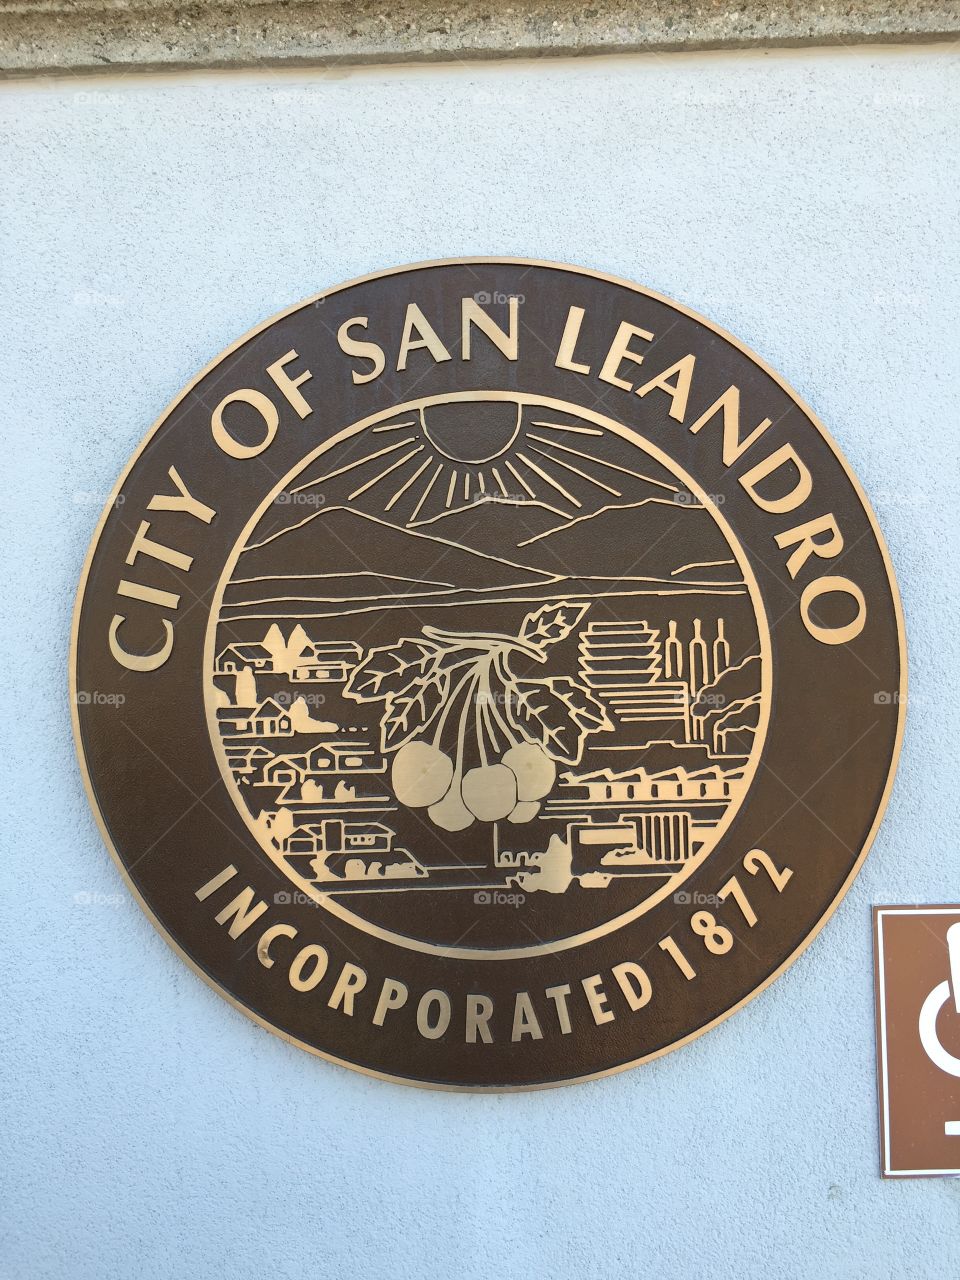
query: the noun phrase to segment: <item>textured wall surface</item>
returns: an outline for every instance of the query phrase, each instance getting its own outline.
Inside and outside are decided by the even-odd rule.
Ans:
[[[5,964],[0,968],[8,1165],[0,1275],[9,1278],[260,1276],[664,1278],[935,1277],[960,1269],[960,1181],[882,1183],[878,1175],[869,904],[960,898],[957,714],[959,288],[956,129],[960,97],[957,53],[936,47],[784,54],[727,54],[326,74],[25,83],[0,90],[4,382],[2,531]],[[321,1062],[267,1035],[206,988],[172,953],[132,903],[100,841],[75,767],[66,700],[66,659],[73,592],[101,502],[153,419],[193,372],[257,320],[328,284],[402,261],[479,252],[565,259],[633,278],[709,315],[766,357],[822,415],[872,495],[900,577],[911,649],[912,705],[891,810],[860,878],[819,939],[792,969],[732,1020],[675,1054],[604,1082],[527,1095],[459,1096],[388,1086]]]

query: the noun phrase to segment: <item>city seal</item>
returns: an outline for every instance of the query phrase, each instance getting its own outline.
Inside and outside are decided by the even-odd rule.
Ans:
[[[268,320],[211,363],[161,415],[119,481],[94,536],[77,597],[71,659],[73,718],[80,764],[100,830],[132,894],[195,972],[261,1025],[323,1058],[395,1082],[484,1090],[542,1087],[601,1076],[655,1058],[709,1029],[770,983],[820,930],[859,870],[888,800],[906,705],[901,611],[888,555],[866,497],[825,428],[769,367],[709,321],[640,286],[575,267],[529,261],[474,259],[402,267],[331,289]]]

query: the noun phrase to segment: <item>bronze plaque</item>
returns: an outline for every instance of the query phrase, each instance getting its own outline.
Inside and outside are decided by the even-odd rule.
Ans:
[[[874,908],[878,1075],[880,1111],[881,1171],[886,1178],[960,1175],[960,905],[940,906],[900,905]]]
[[[904,659],[899,605],[888,556],[864,494],[823,427],[777,376],[736,340],[665,297],[603,274],[542,262],[479,259],[402,267],[335,288],[268,321],[217,358],[166,410],[125,472],[97,530],[83,576],[75,619],[72,674],[77,749],[104,837],[145,911],[202,976],[259,1023],[323,1057],[391,1080],[456,1088],[533,1088],[603,1075],[677,1048],[732,1012],[785,968],[822,925],[856,874],[887,800],[901,735]]]

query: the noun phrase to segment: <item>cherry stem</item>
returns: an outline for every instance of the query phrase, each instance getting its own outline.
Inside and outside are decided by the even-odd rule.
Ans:
[[[496,755],[499,751],[499,745],[494,731],[493,722],[494,715],[499,720],[494,701],[494,695],[489,676],[494,663],[494,655],[490,654],[484,662],[480,675],[481,686],[478,692],[479,712],[477,719],[477,733],[482,765],[488,764],[484,740],[484,734],[489,742],[491,750]]]
[[[471,662],[470,669],[462,676],[452,691],[442,712],[433,738],[433,745],[439,748],[440,740],[448,718],[462,690],[477,679],[476,667],[475,663]],[[467,699],[469,703],[469,693]]]
[[[428,626],[423,628],[423,632],[431,638],[453,643],[464,648],[478,648],[488,650],[519,650],[533,657],[540,662],[545,662],[547,655],[541,647],[529,643],[515,636],[497,633],[455,633]]]
[[[479,674],[475,672],[470,679],[470,684],[467,689],[459,724],[457,744],[457,752],[454,775],[454,780],[462,779],[467,715],[470,708],[472,697],[479,681]]]
[[[503,654],[497,654],[494,665],[508,695],[517,682],[510,671]],[[508,741],[514,746],[518,745],[523,738],[522,734],[518,737],[518,730],[512,726],[507,717],[494,706],[494,713]]]

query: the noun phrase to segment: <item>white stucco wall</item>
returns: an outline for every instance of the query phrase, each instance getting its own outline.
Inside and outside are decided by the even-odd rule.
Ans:
[[[949,1276],[960,1268],[960,1182],[881,1183],[878,1175],[869,904],[960,898],[956,719],[960,337],[957,148],[960,56],[943,46],[285,74],[90,79],[0,88],[3,408],[4,756],[6,959],[0,972],[9,1165],[2,1277],[386,1277],[743,1278]],[[900,773],[886,821],[858,882],[820,938],[794,968],[733,1019],[681,1051],[618,1077],[561,1091],[488,1097],[439,1094],[382,1084],[316,1060],[258,1029],[190,974],[127,897],[94,827],[74,762],[66,697],[66,647],[75,584],[100,504],[154,417],[192,374],[253,323],[326,285],[405,260],[496,253],[566,260],[630,277],[701,311],[738,335],[778,369],[826,421],[872,496],[900,575],[911,651],[912,703]]]

